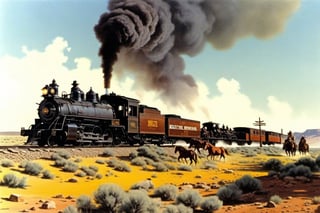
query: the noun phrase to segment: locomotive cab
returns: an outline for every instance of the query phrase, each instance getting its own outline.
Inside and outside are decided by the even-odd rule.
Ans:
[[[138,109],[139,105],[139,101],[136,99],[130,98],[123,96],[116,95],[115,93],[111,93],[111,94],[102,95],[101,98],[101,102],[103,103],[107,103],[111,105],[114,111],[115,117],[120,120],[120,125],[124,126],[129,138],[128,139],[131,144],[138,142],[140,143],[139,131],[139,127],[138,123],[139,113]]]

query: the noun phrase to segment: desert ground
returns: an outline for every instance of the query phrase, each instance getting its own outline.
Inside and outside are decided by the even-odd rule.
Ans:
[[[105,147],[90,149],[79,147],[72,148],[20,149],[0,149],[1,164],[0,169],[0,212],[73,212],[67,209],[71,206],[77,208],[79,197],[84,195],[94,201],[95,194],[100,186],[111,183],[117,185],[126,192],[133,189],[144,190],[158,207],[158,212],[175,212],[165,209],[170,205],[177,205],[177,198],[166,201],[154,196],[156,189],[166,184],[176,186],[178,190],[176,197],[187,190],[198,192],[202,200],[217,195],[221,188],[229,185],[247,175],[261,183],[261,189],[242,194],[239,198],[231,202],[226,202],[213,212],[261,212],[265,213],[288,212],[320,212],[320,175],[318,165],[320,158],[320,150],[311,148],[310,152],[306,155],[286,156],[280,146],[265,146],[261,148],[257,146],[243,147],[230,146],[218,144],[227,148],[229,153],[225,160],[217,158],[213,159],[207,158],[207,151],[202,149],[198,156],[198,163],[190,165],[177,160],[178,153],[174,153],[174,147],[159,147],[152,145],[146,145],[142,147]],[[294,175],[282,175],[270,169],[266,169],[266,163],[272,159],[276,159],[284,166],[304,162],[311,163],[312,171],[306,170]],[[23,187],[10,187],[6,185],[4,177],[9,174],[20,180],[24,179]],[[33,165],[40,166],[38,174],[28,173],[25,165],[29,162]],[[57,159],[57,155],[64,156],[64,159],[72,165],[68,170],[65,163],[62,167]],[[48,201],[54,201],[53,209],[48,209],[43,206]],[[199,204],[193,208],[193,212],[205,212]],[[11,195],[17,196],[18,200],[13,202],[9,199]],[[4,141],[19,140],[21,138],[11,138]],[[276,198],[273,202],[269,202],[271,197]],[[95,202],[95,210],[99,204]],[[91,212],[87,210],[78,212]]]

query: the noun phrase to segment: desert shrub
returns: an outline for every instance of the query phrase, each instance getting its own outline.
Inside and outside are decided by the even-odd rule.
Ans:
[[[97,171],[96,169],[93,169],[89,167],[83,166],[80,168],[86,175],[91,176],[95,176],[95,175]]]
[[[141,156],[152,159],[152,160],[157,162],[161,160],[160,159],[158,155],[155,151],[150,148],[150,146],[142,146],[144,147],[140,147],[137,149],[138,155],[139,156]]]
[[[129,159],[133,159],[138,157],[138,152],[137,151],[133,151],[129,153]]]
[[[319,169],[318,165],[317,165],[315,160],[309,157],[305,157],[298,159],[298,161],[294,164],[298,166],[300,165],[303,165],[308,167],[312,170],[311,171],[315,172],[319,170]]]
[[[132,185],[130,189],[134,190],[138,190],[142,189],[146,191],[147,191],[154,188],[154,183],[153,185],[152,181],[148,180],[143,180],[145,181],[142,181]]]
[[[242,192],[237,185],[233,184],[231,184],[229,185],[223,186],[218,190],[217,195],[221,201],[226,204],[231,204],[239,201],[241,197],[242,193]]]
[[[281,161],[278,159],[272,158],[270,159],[266,162],[263,164],[263,169],[268,170],[280,171],[280,170],[282,167],[283,166]]]
[[[170,205],[166,206],[166,207],[163,211],[162,213],[193,213],[193,209],[189,207],[184,206],[183,204],[178,204],[180,205]]]
[[[47,179],[54,179],[55,177],[55,175],[50,172],[51,171],[46,170],[42,172],[42,178]]]
[[[21,179],[16,176],[15,174],[10,173],[8,174],[7,174],[3,176],[3,180],[1,181],[1,185],[2,185],[14,188],[25,188],[26,186],[26,177],[21,178]]]
[[[132,190],[127,193],[120,207],[120,211],[118,212],[135,213],[144,213],[146,212],[151,213],[155,213],[160,212],[159,206],[144,192],[139,190]]]
[[[97,159],[95,162],[98,164],[104,164],[106,162],[102,159]]]
[[[95,191],[94,195],[94,199],[97,204],[98,204],[100,209],[105,212],[112,213],[118,212],[118,209],[123,200],[125,196],[125,193],[122,188],[115,184],[106,184],[99,186],[99,188]]]
[[[239,179],[235,181],[235,183],[238,187],[244,194],[247,193],[256,191],[260,191],[262,188],[262,186],[261,181],[249,175],[245,175]]]
[[[51,155],[51,159],[54,160],[55,160],[60,157],[66,159],[67,159],[71,158],[71,154],[68,152],[64,150],[60,150],[56,152]]]
[[[173,165],[169,163],[166,162],[164,163],[166,167],[170,170],[176,170],[176,167]]]
[[[29,161],[30,162],[27,162],[24,168],[24,173],[36,176],[40,174],[42,170],[43,169],[41,165],[37,163]]]
[[[74,172],[78,170],[78,164],[75,163],[71,161],[67,161],[65,165],[63,166],[62,170],[66,172]]]
[[[106,157],[111,157],[115,156],[115,155],[113,151],[109,149],[105,149],[101,155],[101,156]]]
[[[69,161],[59,156],[55,159],[54,166],[60,168],[61,168],[65,166],[67,163]]]
[[[175,200],[176,197],[178,192],[178,188],[174,185],[170,184],[165,184],[159,187],[154,190],[154,195],[155,197],[159,197],[164,201]]]
[[[145,166],[147,164],[144,157],[137,157],[131,160],[131,164],[137,166]]]
[[[73,206],[69,206],[65,208],[62,212],[63,213],[78,213],[77,209],[75,209],[77,208]]]
[[[287,175],[288,171],[296,167],[297,166],[293,163],[288,163],[284,165],[280,170],[280,177],[288,176]]]
[[[118,171],[131,172],[131,168],[125,163],[121,161],[117,160],[114,158],[111,159],[107,161],[108,166],[112,167],[116,170]]]
[[[14,162],[11,160],[7,159],[3,159],[2,161],[1,159],[1,166],[4,167],[13,167],[14,166]]]
[[[217,196],[212,196],[205,198],[200,202],[200,206],[204,213],[210,213],[219,209],[222,207],[223,203]]]
[[[282,202],[282,198],[278,195],[272,195],[269,200],[270,201],[274,202],[276,204],[280,204]]]
[[[310,168],[311,167],[308,167],[303,165],[300,165],[293,167],[290,169],[289,170],[286,174],[286,176],[296,177],[297,176],[304,176],[310,178],[312,177],[312,172]]]
[[[77,171],[79,172],[75,173],[75,176],[80,177],[84,177],[88,175],[86,173],[82,171]]]
[[[182,204],[193,209],[195,209],[199,204],[201,200],[201,196],[197,190],[184,190],[184,191],[178,194],[176,198],[176,203],[178,204]]]
[[[154,170],[160,172],[165,172],[169,170],[164,163],[162,163],[158,162],[158,163],[153,164]]]
[[[201,167],[203,169],[209,170],[213,169],[217,169],[217,166],[215,162],[211,161],[205,161]]]
[[[179,165],[177,169],[181,171],[192,171],[192,167],[188,165]]]
[[[78,210],[78,211],[83,212],[91,212],[94,208],[94,204],[92,202],[90,197],[85,195],[81,195],[81,196],[77,198],[76,202],[76,206]]]
[[[314,196],[312,199],[312,203],[315,204],[320,204],[320,196]]]

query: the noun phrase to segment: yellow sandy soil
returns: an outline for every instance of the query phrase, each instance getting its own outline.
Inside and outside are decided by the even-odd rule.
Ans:
[[[192,172],[185,171],[171,170],[167,172],[145,171],[142,167],[130,165],[130,162],[125,162],[131,167],[131,172],[119,172],[110,167],[105,164],[99,164],[95,162],[97,158],[82,158],[82,161],[78,163],[79,167],[93,165],[99,168],[98,173],[104,175],[101,179],[82,177],[78,177],[73,173],[64,172],[60,169],[52,166],[55,161],[47,160],[39,160],[33,161],[42,165],[44,170],[48,170],[56,176],[53,180],[43,179],[39,176],[37,177],[23,174],[23,170],[16,165],[10,168],[1,168],[0,179],[6,174],[13,173],[20,177],[27,176],[27,185],[26,189],[10,188],[4,186],[0,186],[1,205],[0,212],[3,212],[15,209],[16,204],[2,198],[7,198],[12,194],[19,194],[26,202],[29,200],[49,200],[56,195],[71,196],[75,198],[81,195],[85,195],[92,196],[99,186],[106,183],[115,183],[119,185],[125,190],[129,190],[132,185],[139,182],[147,179],[151,179],[156,188],[166,183],[171,183],[177,185],[184,183],[196,183],[200,182],[209,184],[216,183],[220,181],[231,182],[241,177],[247,173],[254,177],[265,176],[267,173],[258,169],[261,168],[260,163],[265,161],[272,157],[261,155],[245,158],[240,154],[233,154],[226,157],[226,161],[221,161],[215,160],[218,169],[201,169],[201,165],[208,159],[202,158],[197,166],[192,165]],[[67,181],[71,178],[78,179],[78,183],[71,183]],[[213,190],[209,192],[201,192],[203,195],[208,194],[214,194],[218,190]],[[288,157],[277,157],[284,162],[288,161]],[[233,170],[233,173],[225,173],[225,170]],[[180,163],[173,163],[169,162],[177,167]],[[99,157],[99,159],[108,159]]]

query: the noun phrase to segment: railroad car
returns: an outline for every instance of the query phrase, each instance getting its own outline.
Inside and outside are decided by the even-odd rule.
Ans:
[[[268,145],[275,144],[280,144],[284,141],[285,137],[283,134],[276,132],[270,131],[266,131],[265,133],[266,141],[263,143]]]
[[[200,121],[193,120],[182,118],[181,117],[177,115],[168,114],[164,116],[166,117],[165,118],[166,134],[169,140],[177,140],[181,139],[187,141],[191,138],[200,138]]]

